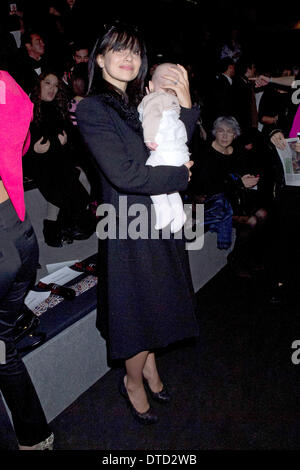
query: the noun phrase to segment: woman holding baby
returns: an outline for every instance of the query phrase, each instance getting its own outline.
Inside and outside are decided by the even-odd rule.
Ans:
[[[77,109],[79,128],[99,168],[99,177],[102,193],[102,202],[110,205],[115,209],[117,224],[117,236],[99,240],[99,294],[97,326],[107,341],[110,360],[116,359],[125,361],[126,374],[122,376],[119,390],[137,421],[143,424],[155,423],[158,419],[149,402],[149,397],[162,403],[169,403],[171,396],[157,369],[154,351],[188,337],[197,336],[198,327],[194,312],[194,296],[184,239],[175,238],[172,234],[166,239],[158,229],[154,238],[151,213],[151,195],[184,191],[189,183],[191,161],[179,166],[163,165],[153,166],[145,165],[150,153],[144,142],[143,131],[137,108],[143,97],[144,81],[147,71],[147,58],[144,43],[137,29],[120,25],[110,27],[96,43],[90,59],[89,96],[80,102]],[[177,96],[180,106],[180,119],[184,122],[188,137],[191,137],[199,112],[191,107],[187,74],[183,66],[169,67],[165,77],[167,85]],[[133,239],[130,235],[130,225],[136,217],[136,207],[144,223],[143,237]],[[122,210],[123,204],[124,196],[126,201],[126,211]],[[128,229],[126,239],[121,235]]]

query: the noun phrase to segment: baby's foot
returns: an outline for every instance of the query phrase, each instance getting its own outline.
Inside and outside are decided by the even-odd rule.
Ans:
[[[155,210],[156,220],[155,229],[157,230],[161,230],[168,226],[172,221],[174,217],[170,208],[170,206],[166,205],[155,205]]]
[[[187,217],[184,211],[182,211],[182,213],[174,218],[171,223],[171,233],[175,233],[182,229],[183,226],[186,221]]]

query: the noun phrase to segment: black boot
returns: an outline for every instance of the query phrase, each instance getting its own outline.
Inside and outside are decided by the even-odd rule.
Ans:
[[[63,246],[62,241],[62,235],[61,226],[59,222],[45,219],[43,222],[43,233],[45,242],[48,246],[55,247],[61,247]]]
[[[78,216],[71,219],[67,219],[62,220],[62,230],[63,236],[67,236],[75,240],[84,240],[90,238],[93,233],[95,233],[96,227],[96,220],[87,210]]]

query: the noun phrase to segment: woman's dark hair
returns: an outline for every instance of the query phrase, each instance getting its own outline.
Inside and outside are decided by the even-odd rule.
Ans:
[[[73,69],[70,79],[70,82],[72,87],[73,95],[84,96],[85,96],[87,92],[88,80],[88,64],[84,62],[81,63],[77,64],[76,64]]]
[[[46,71],[40,74],[31,94],[30,93],[30,98],[34,105],[33,120],[34,122],[39,123],[41,119],[41,105],[42,101],[41,96],[41,82],[49,75],[53,75],[57,77],[58,81],[58,90],[53,102],[60,114],[63,120],[69,119],[68,106],[68,95],[65,89],[64,84],[57,73],[53,71]]]
[[[133,81],[128,83],[125,95],[122,91],[111,85],[109,88],[114,88],[126,98],[126,96],[131,105],[137,105],[140,101],[144,94],[144,82],[147,72],[148,64],[145,44],[140,34],[136,28],[132,26],[120,24],[117,24],[110,27],[103,37],[98,38],[89,59],[89,77],[88,94],[97,94],[104,90],[108,85],[103,83],[102,73],[96,59],[98,55],[102,55],[111,50],[116,51],[123,49],[129,49],[136,52],[139,51],[141,55],[141,66],[138,75]]]

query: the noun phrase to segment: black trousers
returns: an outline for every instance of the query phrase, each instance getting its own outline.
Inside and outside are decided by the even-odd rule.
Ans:
[[[24,222],[20,221],[9,198],[8,200],[0,204],[0,342],[0,389],[11,412],[15,430],[19,444],[31,446],[40,442],[48,437],[51,433],[38,397],[26,368],[16,349],[13,334],[13,328],[17,319],[26,294],[31,284],[35,279],[39,252],[36,237],[30,221],[27,215]]]
[[[272,217],[272,228],[270,238],[271,253],[270,257],[271,259],[270,263],[272,276],[275,281],[289,281],[293,276],[294,272],[299,272],[298,268],[300,255],[300,187],[285,186],[281,191],[276,202]]]

